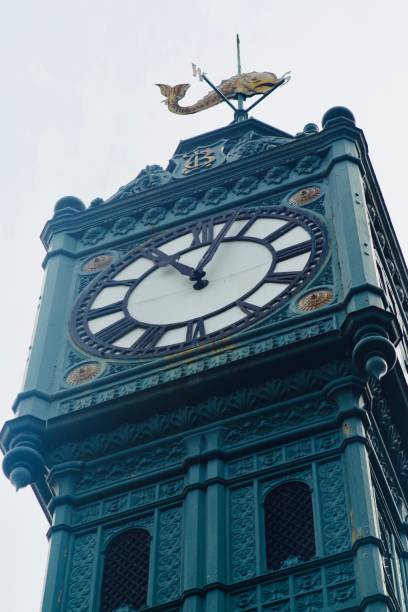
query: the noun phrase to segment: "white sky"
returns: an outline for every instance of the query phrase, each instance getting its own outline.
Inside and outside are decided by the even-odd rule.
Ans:
[[[0,72],[3,89],[0,104],[2,224],[0,228],[3,257],[3,288],[1,304],[1,421],[11,418],[10,406],[20,386],[42,278],[41,263],[44,253],[38,237],[58,198],[67,194],[79,196],[87,204],[97,196],[108,197],[149,163],[166,164],[179,140],[228,124],[232,119],[230,109],[220,106],[191,117],[169,114],[154,83],[193,83],[182,105],[192,103],[207,92],[206,85],[192,79],[191,61],[198,63],[215,83],[235,73],[235,33],[240,32],[243,70],[273,71],[280,74],[292,69],[292,81],[256,109],[255,117],[294,134],[309,122],[319,123],[324,112],[333,105],[348,106],[365,132],[374,166],[402,246],[408,254],[406,186],[407,106],[407,35],[408,5],[406,0],[246,0],[198,1],[132,0],[1,0],[0,5]],[[47,525],[30,489],[15,494],[7,479],[0,477],[0,542],[0,586],[1,608],[13,612],[39,611],[47,550],[45,535]]]

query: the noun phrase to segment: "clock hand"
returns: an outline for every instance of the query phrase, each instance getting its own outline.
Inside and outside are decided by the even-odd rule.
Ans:
[[[239,207],[229,219],[205,253],[195,268],[192,280],[199,280],[205,274],[203,269],[206,264],[212,259],[220,244],[230,228],[237,218],[240,212],[242,207]]]
[[[195,271],[194,268],[177,261],[178,254],[172,256],[168,255],[162,251],[157,248],[153,248],[150,250],[145,249],[144,255],[150,259],[160,267],[170,265],[180,272],[180,273],[189,277],[190,278]]]

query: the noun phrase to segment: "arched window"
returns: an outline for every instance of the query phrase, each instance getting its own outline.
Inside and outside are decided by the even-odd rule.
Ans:
[[[310,489],[306,484],[299,482],[293,482],[280,485],[271,491],[265,498],[266,555],[268,568],[277,570],[283,566],[285,562],[309,560],[315,556],[315,541],[314,532],[313,509]]]
[[[107,548],[105,554],[100,612],[111,612],[127,607],[134,610],[139,610],[146,606],[149,572],[150,534],[143,529],[133,529],[121,533],[112,539]]]

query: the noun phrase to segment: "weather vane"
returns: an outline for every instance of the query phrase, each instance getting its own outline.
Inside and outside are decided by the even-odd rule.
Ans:
[[[240,45],[239,35],[236,34],[238,71],[236,75],[224,80],[217,87],[212,83],[204,72],[193,62],[193,76],[198,76],[200,81],[205,81],[213,90],[192,105],[183,107],[178,104],[185,95],[191,84],[180,84],[173,86],[162,84],[157,84],[165,98],[163,101],[171,112],[183,115],[197,113],[225,101],[234,111],[234,121],[239,122],[248,118],[248,112],[279,87],[291,80],[289,71],[279,78],[273,72],[256,72],[242,73],[241,68]],[[262,96],[248,107],[244,109],[244,100],[256,95]],[[237,100],[237,107],[230,101]]]

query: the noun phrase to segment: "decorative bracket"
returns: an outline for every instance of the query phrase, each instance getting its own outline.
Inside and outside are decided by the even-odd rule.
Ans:
[[[45,422],[29,415],[26,415],[6,422],[0,435],[0,441],[3,449],[7,449],[3,461],[3,470],[6,476],[17,490],[34,483],[44,474],[46,470],[44,460],[41,453],[43,444],[43,436],[45,429]]]
[[[396,351],[392,342],[377,331],[372,331],[366,333],[359,339],[352,352],[352,359],[357,370],[374,379],[380,381],[388,372],[392,370],[396,362]]]

